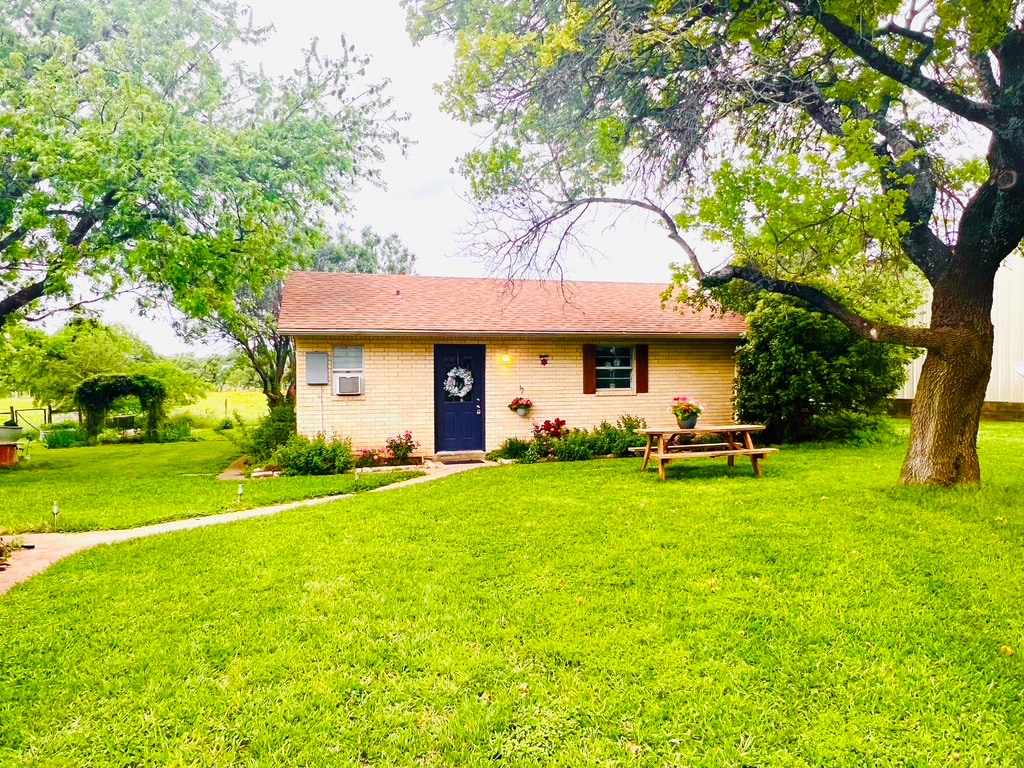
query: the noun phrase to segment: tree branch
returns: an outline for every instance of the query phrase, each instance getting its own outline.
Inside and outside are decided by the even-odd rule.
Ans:
[[[920,70],[920,65],[909,66],[893,58],[871,44],[870,37],[864,36],[832,14],[822,8],[821,0],[791,0],[792,6],[800,16],[814,20],[850,51],[861,59],[872,69],[917,92],[936,105],[970,121],[990,128],[994,128],[994,111],[992,106],[973,101],[950,90],[938,82],[924,75]]]
[[[695,251],[682,236],[672,216],[662,208],[649,200],[638,200],[630,198],[598,197],[590,197],[574,200],[566,204],[565,214],[577,207],[593,204],[609,204],[622,206],[635,207],[654,213],[660,218],[669,231],[667,236],[685,252],[690,263],[700,278],[705,277],[705,272],[699,262]]]
[[[837,301],[818,289],[807,285],[770,277],[754,266],[746,265],[742,266],[728,265],[706,276],[701,282],[703,286],[710,288],[723,286],[734,280],[744,281],[760,290],[789,296],[800,299],[816,310],[833,316],[862,338],[878,342],[913,347],[935,348],[941,345],[944,339],[943,331],[925,328],[908,328],[872,322],[853,312]]]
[[[0,301],[0,329],[4,326],[9,318],[15,313],[43,296],[50,278],[46,276],[40,280],[25,286],[19,290]]]

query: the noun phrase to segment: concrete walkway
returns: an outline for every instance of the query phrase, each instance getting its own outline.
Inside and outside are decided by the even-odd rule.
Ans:
[[[6,538],[21,538],[25,544],[34,545],[33,549],[20,549],[13,552],[5,570],[0,570],[0,596],[14,586],[49,568],[52,564],[68,556],[97,546],[178,531],[187,530],[272,515],[292,509],[314,506],[352,497],[358,494],[344,494],[279,504],[271,506],[174,521],[130,529],[73,533],[41,533],[20,535]],[[436,464],[424,467],[425,475],[365,492],[376,493],[426,482],[487,465],[483,463],[447,465]]]

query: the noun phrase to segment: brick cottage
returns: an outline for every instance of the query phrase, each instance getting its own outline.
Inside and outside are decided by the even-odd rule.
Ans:
[[[386,439],[411,430],[423,455],[494,450],[508,437],[530,438],[532,423],[561,417],[571,427],[592,428],[605,419],[613,423],[623,414],[640,415],[652,426],[673,424],[670,405],[674,396],[688,395],[706,403],[708,420],[731,422],[735,349],[745,328],[743,317],[662,309],[660,297],[665,285],[594,282],[564,283],[466,278],[295,272],[287,279],[279,319],[279,332],[294,337],[297,361],[296,409],[299,434],[350,437],[356,449],[382,446]],[[524,418],[508,408],[515,397],[528,398],[534,405]]]

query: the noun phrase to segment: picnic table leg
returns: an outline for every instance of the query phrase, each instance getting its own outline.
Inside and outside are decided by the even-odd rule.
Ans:
[[[668,452],[668,445],[669,439],[663,434],[659,435],[658,448],[659,457],[658,461],[659,465],[659,479],[662,481],[666,480],[666,469],[669,459],[667,458]]]
[[[755,477],[763,477],[763,472],[760,463],[761,455],[755,454],[751,454],[750,457]],[[744,444],[747,449],[753,450],[754,446],[751,433],[746,431],[744,434]]]
[[[646,471],[649,465],[650,460],[653,435],[649,434],[647,436],[647,444],[646,444],[643,456],[643,461],[641,469],[642,473]]]
[[[760,456],[756,454],[752,454],[750,457],[755,477],[763,477],[763,472],[759,462]]]
[[[726,432],[725,434],[730,450],[736,450],[738,447],[735,440],[733,432]],[[727,457],[727,466],[731,469],[735,467],[735,457],[731,455]]]

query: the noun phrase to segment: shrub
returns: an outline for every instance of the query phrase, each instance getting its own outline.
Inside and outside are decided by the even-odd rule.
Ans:
[[[547,452],[542,456],[535,444],[531,443],[529,447],[519,460],[520,464],[533,464],[538,462],[543,458],[547,458]]]
[[[575,429],[566,433],[559,439],[554,441],[552,448],[555,458],[560,461],[584,461],[593,458],[593,453],[590,447],[590,436],[586,430]]]
[[[560,438],[565,432],[566,423],[564,419],[557,418],[553,420],[546,420],[541,424],[533,423],[533,433],[534,437],[548,437],[556,439]]]
[[[175,442],[186,441],[192,439],[191,431],[192,427],[191,419],[187,416],[181,415],[168,420],[160,429],[160,442]]]
[[[296,433],[296,423],[294,402],[286,402],[275,407],[250,430],[246,429],[239,418],[241,436],[233,439],[256,463],[267,461],[279,446],[285,445]]]
[[[356,456],[355,461],[355,466],[361,468],[369,467],[386,466],[391,463],[392,455],[386,448],[374,448],[368,449],[360,450]]]
[[[87,444],[87,435],[86,431],[73,422],[68,422],[63,424],[54,425],[53,429],[48,432],[45,439],[45,443],[47,447],[52,449],[73,447]]]
[[[386,449],[391,455],[394,464],[399,465],[406,464],[415,449],[419,446],[419,442],[414,440],[411,431],[407,431],[402,435],[386,440]]]
[[[322,434],[311,440],[301,435],[294,435],[284,444],[277,447],[272,457],[273,464],[280,467],[285,475],[320,475],[339,474],[351,469],[354,464],[350,440],[335,439],[329,442]]]
[[[753,311],[747,314],[748,326],[745,344],[737,350],[738,375],[735,399],[737,412],[742,421],[766,424],[765,438],[768,442],[805,440],[809,438],[809,425],[817,417],[844,413],[879,414],[887,412],[889,399],[905,380],[907,362],[913,354],[905,349],[860,339],[837,320],[796,306],[789,299],[774,296],[762,298]]]
[[[530,442],[516,437],[510,437],[503,442],[499,448],[488,455],[489,459],[502,459],[521,460],[530,447]]]
[[[234,423],[232,419],[228,418],[225,418],[214,426],[214,430],[219,432],[233,429]]]
[[[598,425],[590,435],[589,446],[594,456],[602,456],[608,455],[621,456],[629,456],[629,447],[646,445],[646,439],[636,434],[636,429],[643,428],[646,423],[639,418],[632,429],[628,429],[621,426],[625,417],[620,417],[618,426],[614,426],[605,421]],[[638,417],[627,417],[632,419]]]
[[[631,435],[636,435],[638,430],[647,428],[647,422],[643,417],[630,414],[622,414],[617,421],[617,428]]]

